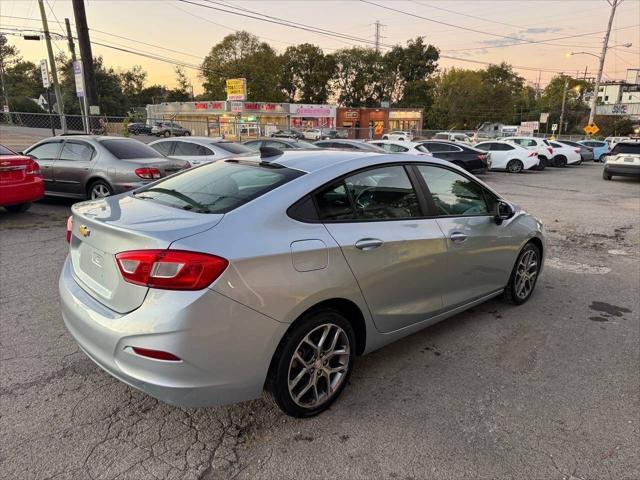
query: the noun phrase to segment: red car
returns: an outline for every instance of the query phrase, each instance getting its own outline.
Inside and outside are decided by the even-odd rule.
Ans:
[[[0,206],[4,207],[11,212],[24,212],[29,208],[32,202],[41,199],[44,195],[44,183],[39,164],[30,157],[24,155],[20,155],[5,147],[0,144]]]

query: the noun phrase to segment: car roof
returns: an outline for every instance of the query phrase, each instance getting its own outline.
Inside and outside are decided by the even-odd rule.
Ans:
[[[150,143],[156,144],[157,143],[162,143],[170,141],[175,141],[191,143],[203,143],[209,145],[213,143],[217,143],[225,141],[225,140],[220,137],[194,136],[187,136],[185,137],[172,137],[160,139],[154,141]],[[233,143],[229,141],[226,141],[228,143]]]
[[[376,143],[387,144],[395,144],[409,147],[421,145],[423,144],[421,142],[401,140],[373,140],[367,143],[369,143],[378,144]]]

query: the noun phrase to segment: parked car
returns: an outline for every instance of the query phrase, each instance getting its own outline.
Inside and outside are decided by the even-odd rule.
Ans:
[[[432,139],[439,140],[447,140],[453,142],[460,142],[470,144],[472,143],[472,139],[468,135],[463,133],[447,132],[438,132]]]
[[[603,179],[611,180],[613,176],[640,177],[640,141],[622,141],[617,143],[606,157],[606,162],[603,171]]]
[[[163,136],[167,137],[172,136],[187,136],[192,135],[190,131],[179,124],[175,122],[167,121],[160,122],[155,122],[151,130],[151,133],[156,136]]]
[[[40,141],[23,152],[38,161],[43,172],[45,195],[95,199],[131,190],[158,179],[177,172],[190,166],[187,161],[166,159],[153,149],[140,141],[131,138],[87,135],[53,137]]]
[[[35,160],[28,156],[19,154],[0,144],[0,206],[13,213],[26,212],[30,207],[32,202],[39,200],[44,196],[44,184],[39,165]]]
[[[196,165],[254,152],[251,148],[241,144],[228,141],[209,137],[186,137],[166,139],[162,139],[149,143],[149,146],[164,156],[187,161],[192,165]]]
[[[555,141],[549,141],[550,146],[553,148],[553,153],[552,164],[557,167],[564,167],[568,165],[578,165],[582,163],[582,159],[580,153],[581,149]]]
[[[322,138],[322,132],[320,129],[314,128],[310,128],[312,129],[307,129],[303,131],[303,135],[305,139],[310,140],[318,140]]]
[[[610,149],[614,149],[613,148],[617,143],[629,140],[630,138],[627,136],[609,136],[611,137],[606,137],[604,141],[608,143]]]
[[[135,135],[152,135],[152,128],[144,123],[139,122],[135,122],[129,124],[127,128],[129,133]]]
[[[430,156],[430,153],[421,143],[409,141],[393,140],[374,140],[367,142],[370,144],[378,147],[389,153],[403,153],[413,155],[417,155]]]
[[[610,150],[608,143],[604,141],[594,140],[584,140],[577,143],[584,145],[593,150],[594,160],[600,162],[604,161],[604,157],[608,155]]]
[[[592,148],[580,143],[567,140],[559,140],[556,142],[571,147],[575,149],[579,149],[579,153],[582,161],[594,161],[594,153]]]
[[[320,140],[314,143],[315,146],[322,148],[335,148],[349,150],[354,150],[367,151],[381,153],[387,152],[382,148],[373,144],[358,140],[344,139],[335,138],[330,140]]]
[[[278,130],[270,135],[270,137],[275,138],[283,138],[300,139],[304,139],[305,137],[302,131],[292,128],[288,130]]]
[[[282,150],[288,150],[292,149],[299,150],[317,149],[320,148],[311,143],[303,140],[299,140],[288,138],[274,138],[270,139],[250,140],[242,143],[254,151],[258,151],[263,146],[275,148]]]
[[[413,138],[413,134],[408,131],[392,131],[382,135],[382,140],[407,141],[411,141]]]
[[[274,155],[272,151],[240,162],[232,159],[206,164],[123,195],[74,205],[67,226],[71,249],[58,280],[62,315],[69,331],[90,359],[116,378],[165,402],[186,407],[218,405],[258,398],[266,387],[284,412],[295,417],[310,417],[327,409],[347,386],[356,358],[499,295],[517,305],[525,303],[533,293],[545,256],[544,229],[539,221],[460,168],[432,157],[317,150]]]
[[[517,144],[501,141],[494,140],[479,143],[475,145],[476,149],[488,152],[490,156],[488,163],[490,170],[505,170],[510,173],[519,173],[525,170],[533,170],[537,168],[540,161],[536,151],[528,149]]]
[[[451,142],[443,140],[423,140],[418,142],[425,147],[433,156],[451,162],[468,171],[475,173],[484,173],[488,168],[488,160],[486,152],[475,148],[460,142]]]
[[[511,137],[504,137],[503,140],[508,142],[517,144],[536,151],[540,161],[538,168],[539,170],[543,170],[547,166],[551,165],[551,160],[554,156],[553,149],[548,140],[542,138],[521,136],[515,136]]]
[[[340,131],[333,129],[322,129],[322,139],[340,139],[345,138],[348,136],[348,132],[344,131]]]

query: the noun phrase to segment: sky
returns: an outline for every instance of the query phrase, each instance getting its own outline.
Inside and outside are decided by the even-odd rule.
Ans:
[[[86,0],[86,9],[94,56],[101,55],[109,66],[121,71],[140,64],[148,73],[148,82],[175,86],[174,66],[168,63],[116,50],[105,46],[134,49],[197,67],[212,47],[226,35],[238,30],[246,30],[256,35],[281,53],[289,45],[309,42],[318,45],[327,53],[356,45],[365,46],[374,40],[375,22],[380,21],[383,50],[389,45],[403,44],[409,39],[422,36],[441,51],[442,58],[438,62],[440,68],[460,67],[476,69],[485,67],[482,62],[498,63],[505,61],[515,66],[515,70],[534,85],[539,79],[542,87],[558,72],[594,76],[611,7],[606,0],[393,0],[323,0],[254,0],[250,1],[176,0]],[[617,11],[609,44],[614,46],[632,42],[631,48],[618,47],[609,50],[604,71],[604,80],[624,79],[627,68],[640,68],[640,0],[623,0]],[[42,28],[37,0],[1,0],[0,5],[0,32]],[[74,22],[71,0],[44,0],[51,31],[63,32],[65,16]],[[249,18],[247,10],[284,20],[355,37],[347,40]],[[8,35],[9,42],[18,47],[25,59],[37,62],[46,56],[45,42],[24,41],[20,36]],[[203,91],[197,69],[186,68],[186,73],[191,80],[196,94]],[[68,52],[66,41],[55,40],[53,53]],[[234,11],[237,15],[199,6],[192,3]],[[592,54],[566,55],[573,50]]]

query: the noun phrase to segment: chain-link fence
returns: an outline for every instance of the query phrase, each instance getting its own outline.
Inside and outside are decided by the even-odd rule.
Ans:
[[[377,127],[294,128],[282,124],[240,121],[234,118],[176,118],[175,116],[166,118],[146,118],[103,116],[91,116],[85,120],[79,115],[65,115],[67,134],[78,134],[87,133],[103,135],[133,136],[145,142],[149,142],[158,137],[183,136],[203,136],[238,141],[271,137],[285,137],[311,141],[336,138],[367,140],[380,139],[405,140],[437,139],[471,143],[515,135],[515,133],[496,132],[489,134],[480,131],[468,130],[449,130],[427,129],[408,132],[391,131]],[[0,114],[0,141],[9,147],[23,149],[42,139],[63,133],[60,114],[13,112]],[[557,139],[580,140],[586,137],[579,135],[560,135]],[[535,133],[539,137],[551,137],[551,134]]]

